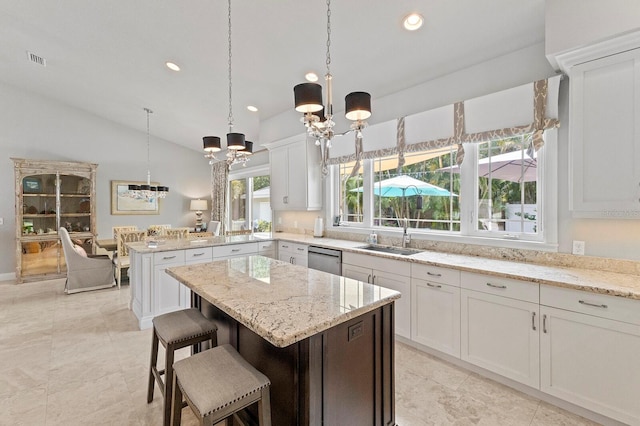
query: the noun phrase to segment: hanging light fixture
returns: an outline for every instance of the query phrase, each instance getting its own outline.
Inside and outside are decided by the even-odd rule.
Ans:
[[[154,112],[148,108],[143,108],[147,115],[147,179],[146,184],[140,185],[128,185],[129,195],[136,198],[150,200],[156,198],[164,198],[167,196],[169,189],[167,186],[151,186],[150,161],[150,115]]]
[[[229,165],[240,163],[245,167],[253,150],[253,143],[245,140],[245,134],[233,132],[232,92],[232,55],[231,32],[231,0],[228,0],[228,103],[228,119],[229,133],[226,134],[227,146],[226,158],[221,160],[225,161]],[[210,165],[219,160],[214,153],[221,151],[221,142],[219,137],[215,136],[206,136],[202,138],[205,154],[205,158],[209,159]]]
[[[331,145],[331,140],[335,134],[334,130],[333,113],[332,75],[330,71],[331,59],[330,49],[331,45],[331,9],[330,0],[327,0],[327,29],[326,72],[325,78],[326,82],[326,104],[323,103],[322,94],[322,86],[316,83],[302,83],[294,86],[294,94],[295,110],[304,114],[301,120],[306,127],[308,135],[316,139],[316,145],[321,146],[322,171],[325,176],[328,172],[325,161],[328,155],[326,155]],[[345,117],[352,122],[350,129],[341,135],[354,130],[357,140],[362,139],[362,130],[367,124],[365,120],[371,116],[371,95],[366,92],[351,92],[345,98]]]

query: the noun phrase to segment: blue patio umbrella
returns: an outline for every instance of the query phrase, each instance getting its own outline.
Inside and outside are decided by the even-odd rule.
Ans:
[[[431,184],[411,177],[406,175],[400,175],[395,177],[387,179],[374,183],[374,194],[383,197],[403,197],[419,195],[424,196],[457,196],[446,189]],[[363,192],[363,187],[351,189],[350,192]]]

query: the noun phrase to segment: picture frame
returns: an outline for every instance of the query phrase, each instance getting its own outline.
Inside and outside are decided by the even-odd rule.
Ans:
[[[138,185],[146,184],[146,182],[132,181],[111,181],[111,215],[155,215],[159,214],[159,200],[155,198],[148,200],[133,198],[129,192],[128,186],[133,184]],[[158,185],[156,182],[152,182],[151,186]]]

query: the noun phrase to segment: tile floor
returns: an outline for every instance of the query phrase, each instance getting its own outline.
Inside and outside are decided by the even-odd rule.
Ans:
[[[151,337],[151,330],[139,331],[133,313],[128,310],[129,288],[124,285],[121,291],[113,289],[65,295],[63,279],[15,285],[11,282],[0,282],[0,425],[160,425],[162,416],[161,393],[156,390],[154,402],[146,404],[146,388]],[[594,425],[594,423],[536,399],[427,355],[408,346],[397,343],[396,387],[397,421],[398,426],[430,425]],[[189,409],[184,409],[183,425],[198,424]]]

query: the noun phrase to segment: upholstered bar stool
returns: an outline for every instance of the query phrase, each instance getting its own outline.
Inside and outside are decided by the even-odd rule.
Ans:
[[[164,425],[169,425],[170,420],[173,377],[174,354],[176,350],[210,340],[212,347],[217,345],[217,327],[214,323],[203,316],[200,311],[194,308],[190,308],[161,315],[153,318],[153,331],[148,388],[147,403],[152,402],[154,394],[154,381],[157,382],[164,398]],[[157,370],[157,360],[159,343],[160,341],[165,349],[165,370]],[[164,382],[161,377],[164,373]]]
[[[181,422],[182,400],[184,395],[187,403],[199,419],[201,425],[211,426],[227,418],[227,425],[232,415],[254,403],[258,402],[259,425],[264,426],[271,426],[270,389],[270,380],[247,362],[231,345],[226,344],[205,351],[185,359],[178,361],[174,364],[174,378],[172,408],[172,425],[179,426]]]

